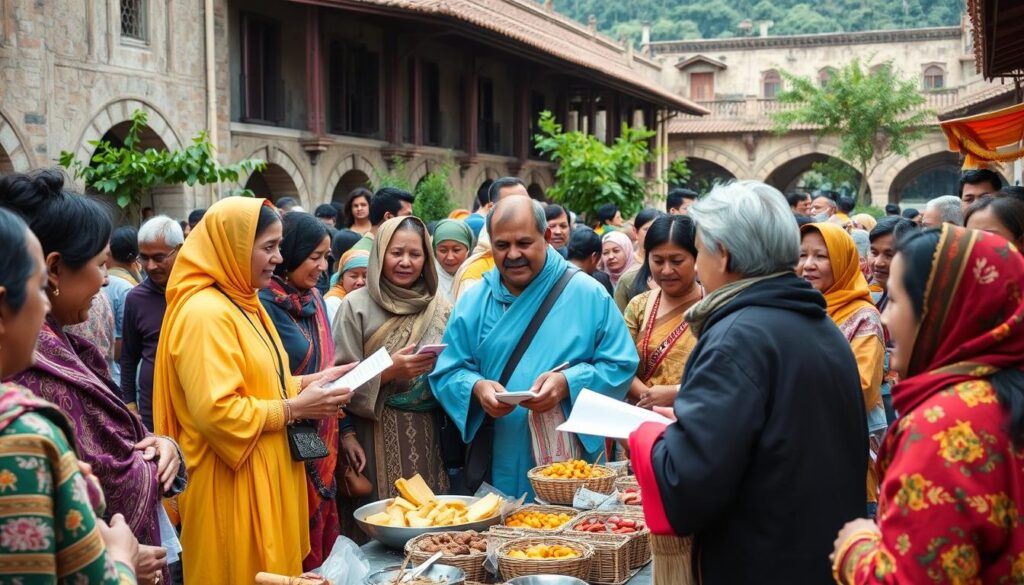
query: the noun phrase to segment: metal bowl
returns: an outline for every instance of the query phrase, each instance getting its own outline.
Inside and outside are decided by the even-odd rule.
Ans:
[[[464,585],[465,581],[465,574],[463,570],[452,566],[435,563],[421,576],[435,580],[446,585]],[[369,575],[365,580],[365,585],[390,585],[394,583],[402,567],[398,566],[392,566],[377,571]],[[407,573],[415,567],[407,567],[406,572]]]
[[[394,499],[387,499],[362,506],[354,512],[354,518],[365,533],[388,547],[401,550],[410,539],[429,532],[474,530],[478,532],[486,531],[490,527],[500,522],[500,513],[491,517],[477,522],[449,526],[420,528],[384,526],[368,523],[365,520],[368,516],[385,511],[386,508]],[[471,496],[450,496],[446,495],[436,497],[439,502],[454,501],[459,501],[469,505],[479,499]]]
[[[587,582],[574,577],[562,575],[547,575],[542,574],[538,575],[533,575],[516,577],[507,581],[505,585],[587,585]]]

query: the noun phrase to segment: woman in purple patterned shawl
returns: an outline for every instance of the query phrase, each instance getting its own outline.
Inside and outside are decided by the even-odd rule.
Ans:
[[[36,365],[11,379],[61,408],[72,420],[79,458],[90,464],[105,493],[108,514],[122,513],[142,546],[136,563],[140,583],[157,583],[168,579],[161,534],[162,497],[180,492],[187,478],[178,447],[171,439],[150,434],[139,418],[126,407],[111,379],[106,359],[93,344],[63,329],[87,320],[92,299],[107,280],[105,268],[112,222],[104,208],[95,201],[63,190],[63,179],[56,172],[44,172],[34,176],[12,175],[0,178],[0,204],[22,215],[41,242],[49,275],[47,292],[52,308],[40,332],[35,357]]]

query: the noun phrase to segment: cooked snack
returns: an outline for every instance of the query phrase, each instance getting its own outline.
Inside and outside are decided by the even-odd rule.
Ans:
[[[578,558],[580,555],[576,550],[562,545],[533,545],[524,550],[519,549],[515,549],[508,552],[509,558],[522,559],[565,559]]]
[[[574,528],[575,531],[595,533],[633,534],[644,529],[644,523],[615,516],[611,516],[604,519],[597,517],[589,518],[578,524]]]
[[[521,528],[528,528],[546,530],[554,530],[559,528],[574,518],[567,513],[547,513],[536,511],[521,511],[513,514],[506,519],[505,525],[510,527]]]
[[[479,521],[496,516],[505,500],[493,494],[489,494],[468,506],[460,501],[440,502],[418,474],[408,480],[402,479],[396,480],[396,487],[402,495],[389,503],[384,512],[368,516],[365,521],[372,524],[387,526],[422,528],[446,526],[455,526]]]
[[[475,552],[487,552],[487,538],[474,531],[466,531],[466,532],[432,535],[417,543],[417,548],[423,552],[434,553],[441,551],[447,556],[469,555]]]

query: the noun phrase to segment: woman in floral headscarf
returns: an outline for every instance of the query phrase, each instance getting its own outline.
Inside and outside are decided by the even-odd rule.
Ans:
[[[1021,288],[1024,277],[1024,259],[1000,236],[947,225],[911,236],[899,243],[888,280],[889,303],[883,319],[895,342],[892,364],[904,380],[893,388],[893,401],[902,418],[886,437],[879,456],[879,468],[883,476],[877,523],[864,519],[849,522],[840,532],[835,543],[833,571],[838,583],[1019,583],[1024,581],[1024,526],[1019,521],[1019,512],[1024,506],[1024,307]]]

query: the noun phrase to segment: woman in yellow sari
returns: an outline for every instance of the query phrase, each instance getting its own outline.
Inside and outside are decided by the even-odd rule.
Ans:
[[[797,272],[825,297],[829,315],[850,343],[858,368],[867,417],[871,453],[876,454],[887,426],[881,396],[885,348],[880,313],[873,303],[867,281],[859,267],[859,258],[854,241],[844,229],[834,224],[816,223],[804,225],[801,229],[801,252]],[[878,477],[873,465],[869,465],[867,483],[869,515],[873,515],[878,493]]]
[[[158,433],[177,439],[188,463],[189,488],[179,496],[183,569],[188,578],[210,583],[250,585],[259,571],[290,575],[302,573],[302,560],[310,551],[304,467],[291,456],[286,426],[298,419],[321,419],[336,415],[352,396],[349,389],[327,390],[321,385],[340,376],[344,368],[331,368],[320,374],[293,378],[287,367],[285,350],[270,318],[258,299],[257,290],[269,285],[275,266],[281,263],[282,224],[276,211],[264,200],[231,196],[212,205],[180,250],[167,287],[168,304],[158,348],[154,385],[154,422]]]
[[[658,288],[639,294],[630,301],[624,313],[626,323],[640,356],[640,363],[629,393],[629,399],[642,407],[671,406],[675,399],[688,356],[697,342],[684,319],[685,312],[702,298],[702,289],[696,281],[695,264],[697,254],[693,221],[687,216],[676,215],[660,217],[652,222],[646,234],[644,243],[645,260],[638,277],[653,279]]]

